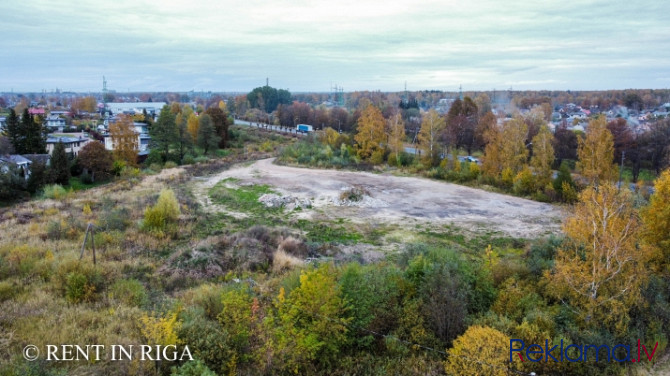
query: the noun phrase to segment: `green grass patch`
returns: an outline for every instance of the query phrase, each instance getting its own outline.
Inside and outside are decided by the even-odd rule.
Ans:
[[[238,182],[238,179],[225,179],[215,185],[209,192],[211,199],[215,202],[224,205],[230,209],[236,211],[247,213],[273,212],[279,211],[279,208],[267,208],[257,200],[263,195],[270,193],[276,193],[267,185],[247,185],[241,186],[234,188],[229,186]]]
[[[85,190],[99,186],[100,186],[106,183],[107,182],[94,182],[89,184],[83,183],[79,177],[71,177],[69,181],[69,186],[72,190],[76,191]]]

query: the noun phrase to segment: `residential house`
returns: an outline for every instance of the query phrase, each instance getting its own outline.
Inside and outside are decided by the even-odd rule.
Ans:
[[[30,174],[30,164],[32,164],[32,161],[20,155],[0,155],[0,171],[6,173],[12,167],[16,167],[18,171],[22,172],[24,177],[28,178]]]
[[[61,133],[66,125],[66,123],[65,119],[60,117],[61,116],[51,114],[47,117],[46,122],[46,126],[53,129],[57,129]]]
[[[79,152],[84,145],[85,145],[92,140],[82,134],[75,137],[55,137],[49,136],[47,139],[47,150],[50,155],[53,153],[54,148],[57,143],[63,143],[65,147],[66,152],[73,156],[77,156]]]

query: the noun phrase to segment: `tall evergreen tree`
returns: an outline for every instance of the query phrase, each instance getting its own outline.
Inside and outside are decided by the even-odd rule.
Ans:
[[[27,108],[25,108],[23,113],[20,125],[19,133],[23,135],[24,144],[23,145],[23,150],[16,152],[19,154],[46,154],[46,134],[43,125],[43,120],[40,116],[36,118],[30,114]]]
[[[10,112],[6,119],[6,125],[7,135],[14,148],[14,152],[18,154],[25,154],[25,142],[24,135],[21,131],[20,120],[16,113],[14,109],[10,109]]]
[[[151,142],[152,148],[154,148],[160,152],[163,162],[167,161],[171,145],[177,142],[178,138],[177,125],[176,127],[175,115],[171,111],[171,106],[165,105],[161,110],[159,117],[155,124],[150,129]]]
[[[49,174],[50,178],[49,180],[57,184],[65,185],[69,185],[70,173],[69,159],[64,145],[61,141],[55,144],[53,152],[52,151],[50,170]]]

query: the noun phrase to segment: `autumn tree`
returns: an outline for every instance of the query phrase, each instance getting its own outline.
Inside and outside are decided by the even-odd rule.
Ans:
[[[87,143],[80,151],[78,156],[80,165],[89,172],[93,181],[97,180],[103,180],[110,176],[112,170],[113,158],[110,152],[106,150],[103,144],[97,141],[93,141]]]
[[[368,105],[363,112],[358,122],[357,134],[355,135],[354,139],[358,145],[358,155],[364,159],[370,159],[374,156],[384,155],[384,144],[386,141],[385,126],[386,122],[382,115],[381,111],[376,107],[372,105]]]
[[[655,190],[649,201],[649,204],[641,210],[641,217],[643,224],[643,238],[647,244],[660,250],[660,263],[664,268],[663,273],[667,275],[670,274],[668,267],[670,263],[670,170],[665,170],[656,180],[654,186]]]
[[[560,165],[564,159],[576,160],[577,156],[577,149],[578,145],[577,136],[573,131],[568,129],[567,122],[564,121],[555,128],[553,144],[558,165]]]
[[[478,123],[475,129],[475,143],[474,148],[482,150],[485,148],[487,142],[486,139],[486,134],[489,130],[497,125],[497,121],[496,117],[493,113],[489,111],[480,118]]]
[[[439,162],[441,151],[439,140],[446,126],[445,121],[435,110],[431,109],[423,118],[418,136],[419,146],[422,151],[424,160],[432,166],[436,166]]]
[[[216,150],[219,142],[219,138],[217,134],[212,123],[211,117],[207,114],[202,114],[199,119],[199,124],[197,140],[197,145],[202,148],[205,154],[212,150]]]
[[[139,148],[138,141],[138,136],[134,127],[132,117],[125,115],[119,115],[116,122],[110,123],[109,128],[109,134],[112,141],[114,159],[123,161],[130,166],[135,166],[137,163],[137,157]]]
[[[497,124],[494,124],[484,132],[484,137],[486,144],[484,151],[484,155],[482,159],[482,172],[483,174],[492,178],[498,178],[502,170],[501,158],[503,139],[503,132]]]
[[[632,149],[635,142],[635,138],[633,133],[627,123],[626,119],[619,118],[607,123],[607,128],[612,134],[614,150],[614,163],[616,163],[622,159],[622,154]],[[629,153],[627,157],[631,157]]]
[[[545,275],[552,287],[549,293],[568,301],[570,305],[579,311],[581,322],[588,327],[597,327],[604,324],[623,333],[627,325],[629,308],[640,302],[640,289],[647,273],[645,264],[650,254],[637,246],[640,227],[637,212],[633,206],[629,190],[619,190],[610,183],[604,182],[597,187],[591,186],[582,191],[573,213],[563,224],[563,229],[568,239],[558,251],[553,272]]]
[[[477,106],[471,98],[465,97],[462,101],[458,99],[453,103],[447,115],[446,125],[447,139],[450,145],[459,148],[465,148],[470,155],[475,144],[475,131],[479,118]]]
[[[192,148],[193,143],[193,139],[188,129],[188,118],[193,112],[192,108],[188,105],[184,105],[181,110],[181,112],[177,114],[175,119],[177,130],[176,147],[178,151],[179,160],[182,161],[187,151]]]
[[[229,127],[228,116],[226,112],[218,106],[214,106],[207,109],[206,112],[211,118],[212,125],[218,137],[218,148],[225,148],[228,137],[228,129]]]
[[[97,100],[92,96],[88,96],[84,97],[75,98],[72,102],[70,108],[74,114],[78,114],[82,112],[87,112],[92,113],[96,111],[97,107]]]
[[[167,161],[170,150],[170,146],[177,142],[178,138],[178,133],[176,121],[176,116],[173,112],[174,106],[165,105],[161,110],[158,118],[155,124],[151,128],[149,132],[151,139],[151,148],[159,151],[163,162]]]
[[[192,140],[197,142],[199,123],[199,119],[197,115],[195,113],[191,113],[188,117],[187,122],[187,128]]]
[[[554,151],[552,145],[553,136],[547,126],[542,126],[536,136],[532,140],[533,155],[531,159],[530,164],[535,174],[536,184],[537,187],[543,188],[551,182],[552,172],[552,166],[554,159]]]
[[[317,269],[310,271],[303,271],[300,276],[300,285],[291,291],[287,297],[283,286],[275,303],[277,311],[276,317],[268,322],[274,324],[272,338],[268,345],[274,356],[275,366],[281,370],[297,373],[305,373],[317,366],[325,368],[333,366],[337,360],[340,348],[346,341],[347,325],[351,320],[348,312],[348,308],[337,283],[331,266],[325,264]]]
[[[448,375],[477,375],[506,376],[508,375],[510,344],[510,338],[498,330],[485,326],[473,325],[466,330],[464,334],[458,337],[454,342],[452,348],[448,350],[448,356],[445,362],[445,370]]]
[[[399,154],[404,151],[405,131],[405,127],[404,123],[402,119],[402,115],[398,113],[390,118],[388,122],[388,146],[391,153],[396,163],[399,161]],[[391,157],[388,158],[391,160]]]
[[[607,128],[606,120],[604,116],[599,117],[590,121],[586,132],[586,136],[578,140],[578,149],[577,153],[579,159],[576,165],[577,169],[587,181],[589,185],[596,185],[614,180],[617,175],[617,170],[616,166],[613,162],[614,151],[613,138],[611,133]]]

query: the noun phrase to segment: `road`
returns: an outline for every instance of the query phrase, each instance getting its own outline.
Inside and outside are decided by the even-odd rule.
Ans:
[[[288,128],[256,122],[251,122],[239,119],[235,119],[234,122],[235,125],[248,126],[259,128],[266,129],[282,133],[293,134],[304,135],[304,133],[296,132],[296,128]]]

